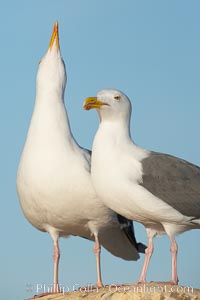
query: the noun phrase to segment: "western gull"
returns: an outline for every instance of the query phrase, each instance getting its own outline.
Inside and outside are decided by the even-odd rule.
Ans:
[[[145,283],[147,270],[151,256],[153,252],[153,237],[162,234],[167,234],[171,240],[172,268],[172,274],[171,283],[178,284],[177,267],[177,254],[178,248],[175,239],[175,235],[191,229],[200,229],[200,168],[182,159],[169,155],[146,150],[140,147],[133,142],[130,132],[131,103],[128,97],[120,91],[116,90],[103,90],[98,93],[96,97],[89,97],[84,102],[84,108],[87,110],[96,108],[100,117],[100,122],[99,127],[94,139],[92,151],[91,176],[97,194],[104,202],[108,207],[128,218],[140,222],[146,227],[148,242],[143,268],[139,280],[140,283]]]
[[[139,256],[138,252],[144,252],[145,247],[142,243],[137,243],[134,234],[133,225],[131,221],[117,214],[104,205],[100,198],[97,197],[91,182],[90,169],[91,152],[79,146],[72,135],[64,102],[64,93],[66,82],[66,75],[65,66],[60,51],[58,31],[58,21],[54,26],[48,50],[40,62],[38,67],[36,89],[36,97],[35,106],[18,170],[17,179],[17,190],[22,210],[25,216],[30,223],[39,230],[49,233],[53,241],[54,249],[54,278],[53,282],[54,292],[59,291],[58,276],[58,267],[60,255],[60,251],[58,241],[59,237],[65,237],[71,235],[75,235],[95,241],[94,250],[96,255],[97,273],[97,286],[102,287],[100,263],[100,245],[103,245],[111,253],[126,260],[137,260]]]

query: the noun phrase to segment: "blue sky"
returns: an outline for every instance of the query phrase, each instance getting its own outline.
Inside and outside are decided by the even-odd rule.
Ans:
[[[1,38],[0,58],[1,106],[0,116],[1,144],[1,166],[0,170],[1,186],[1,272],[1,297],[8,300],[29,298],[36,291],[30,292],[26,291],[28,286],[45,283],[51,285],[53,268],[52,259],[52,243],[50,237],[32,227],[23,216],[19,205],[15,187],[16,174],[34,104],[35,92],[35,80],[38,62],[47,49],[54,21],[59,20],[61,52],[66,64],[68,78],[65,99],[73,133],[80,145],[90,148],[98,125],[96,113],[83,111],[82,104],[85,97],[95,95],[97,91],[106,88],[120,89],[128,95],[133,105],[133,112],[131,126],[132,135],[136,143],[148,149],[173,154],[200,166],[199,114],[200,110],[200,22],[199,18],[200,2],[196,0],[191,1],[179,0],[137,0],[100,0],[61,0],[57,1],[47,0],[12,1],[8,0],[1,4],[0,18],[1,22],[0,30]],[[92,250],[93,244],[80,238],[61,239],[60,283],[71,288],[75,284],[82,285],[95,283],[96,277],[95,260]],[[180,284],[200,287],[199,249],[200,241],[199,232],[194,230],[177,237],[179,251],[178,264]],[[112,283],[135,282],[139,276],[144,256],[137,262],[126,262],[111,255],[103,249],[102,254],[102,270],[104,283]],[[148,274],[148,280],[169,280],[171,269],[169,241],[166,237],[155,239],[155,250]],[[146,242],[146,234],[142,225],[135,225],[137,239]]]

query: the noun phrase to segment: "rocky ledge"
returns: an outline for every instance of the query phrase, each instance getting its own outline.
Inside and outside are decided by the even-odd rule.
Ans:
[[[44,300],[77,300],[81,299],[88,300],[200,300],[200,289],[195,289],[191,287],[179,286],[172,285],[168,283],[160,282],[152,282],[147,284],[117,285],[112,285],[106,286],[102,288],[97,288],[89,286],[79,288],[79,289],[72,292],[64,293],[58,293],[54,294],[42,295],[35,296],[29,300],[35,299]]]

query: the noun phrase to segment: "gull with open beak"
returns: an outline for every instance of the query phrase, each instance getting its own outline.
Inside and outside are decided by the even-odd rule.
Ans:
[[[144,252],[144,245],[136,242],[133,229],[132,221],[120,216],[104,205],[100,198],[97,197],[91,182],[90,169],[91,152],[79,146],[72,135],[67,113],[64,102],[64,93],[66,82],[66,73],[65,66],[60,51],[58,31],[58,24],[56,21],[53,31],[49,47],[45,55],[39,63],[37,75],[36,94],[36,98],[35,105],[26,141],[19,166],[17,177],[17,189],[21,206],[25,216],[30,223],[39,230],[49,233],[53,240],[54,250],[53,256],[54,260],[54,292],[59,291],[58,276],[58,267],[60,255],[60,251],[58,241],[59,237],[65,237],[71,235],[79,236],[91,240],[95,240],[94,251],[96,256],[97,272],[97,286],[102,287],[101,271],[100,266],[100,253],[101,245],[114,255],[122,258],[126,260],[137,260],[139,256],[138,252]]]

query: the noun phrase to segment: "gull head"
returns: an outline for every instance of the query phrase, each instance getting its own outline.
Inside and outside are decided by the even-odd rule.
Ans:
[[[59,96],[63,97],[65,87],[66,83],[66,73],[64,61],[62,59],[60,50],[59,37],[58,26],[58,22],[55,22],[48,49],[45,55],[40,61],[38,66],[37,79],[37,93],[44,95],[56,94],[55,93]]]
[[[100,118],[101,121],[106,120],[125,120],[130,119],[131,111],[131,103],[129,99],[125,94],[118,90],[106,89],[107,90],[102,90],[94,97],[89,97],[84,100],[83,108],[86,110],[90,110],[91,109],[96,108],[99,114]]]

